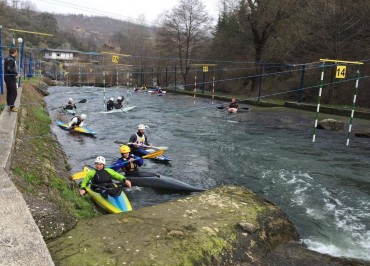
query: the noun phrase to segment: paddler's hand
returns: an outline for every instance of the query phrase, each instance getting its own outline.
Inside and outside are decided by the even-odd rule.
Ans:
[[[81,197],[82,196],[86,193],[86,190],[84,189],[80,189],[79,193]]]
[[[124,183],[125,183],[125,185],[129,188],[131,188],[131,182],[130,181],[126,179]]]

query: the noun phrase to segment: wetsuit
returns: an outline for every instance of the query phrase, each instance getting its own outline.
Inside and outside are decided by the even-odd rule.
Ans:
[[[63,108],[66,109],[70,110],[77,109],[76,105],[74,104],[69,103]]]
[[[123,107],[123,102],[122,104],[123,100],[120,100],[116,99],[118,100],[114,103],[114,107],[117,109],[122,109]]]
[[[114,102],[110,100],[107,102],[107,110],[109,111],[113,110],[114,106]]]

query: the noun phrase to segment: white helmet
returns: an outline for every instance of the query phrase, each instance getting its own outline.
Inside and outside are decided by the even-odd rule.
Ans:
[[[95,163],[100,163],[105,165],[106,161],[105,163],[105,158],[101,156],[99,156],[95,159]]]
[[[112,97],[111,96],[110,101],[113,101],[115,99]]]
[[[119,96],[118,95],[117,100],[122,100],[122,98],[123,97]]]
[[[145,130],[145,125],[141,124],[139,124],[138,127],[139,130]]]
[[[80,117],[81,120],[85,120],[87,118],[86,114],[81,114]]]
[[[68,102],[71,103],[73,103],[73,99],[71,98],[69,98]]]

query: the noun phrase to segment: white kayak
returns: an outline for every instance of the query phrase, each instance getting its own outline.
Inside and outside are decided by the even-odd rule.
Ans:
[[[228,108],[228,111],[231,113],[237,113],[238,112],[238,108]]]
[[[105,111],[99,112],[97,112],[103,114],[116,113],[120,113],[124,112],[125,113],[137,107],[135,106],[129,106],[119,109],[114,109],[109,111]]]

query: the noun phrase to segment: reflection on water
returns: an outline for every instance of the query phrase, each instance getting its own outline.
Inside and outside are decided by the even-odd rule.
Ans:
[[[143,168],[149,171],[157,172],[205,188],[212,188],[225,184],[234,184],[247,187],[266,198],[277,203],[287,214],[298,230],[303,241],[312,249],[338,256],[354,257],[369,260],[370,240],[370,173],[369,168],[370,156],[370,140],[352,137],[349,147],[345,146],[346,132],[317,131],[316,143],[312,143],[312,128],[315,114],[291,109],[251,107],[248,111],[230,115],[226,110],[219,109],[209,101],[202,99],[194,103],[192,97],[170,94],[160,97],[144,93],[127,93],[126,89],[118,88],[106,89],[105,98],[129,95],[130,104],[138,107],[128,113],[95,114],[104,110],[104,90],[100,88],[65,88],[55,87],[50,89],[50,94],[46,99],[52,118],[57,118],[57,110],[52,110],[52,107],[63,105],[70,96],[77,101],[83,98],[87,98],[87,103],[78,104],[78,114],[87,113],[86,125],[98,134],[96,139],[82,136],[71,135],[54,125],[52,127],[66,153],[73,172],[81,171],[83,164],[92,164],[95,157],[99,155],[105,156],[108,162],[114,162],[119,155],[119,147],[114,141],[128,141],[130,135],[136,132],[137,125],[141,123],[148,125],[147,134],[151,143],[157,146],[170,146],[166,153],[173,161],[169,164],[158,164],[152,161],[146,160]],[[163,193],[147,188],[126,191],[135,209],[182,197],[184,195]],[[370,122],[354,119],[354,130],[358,124],[370,126]],[[72,117],[64,116],[65,122]]]

